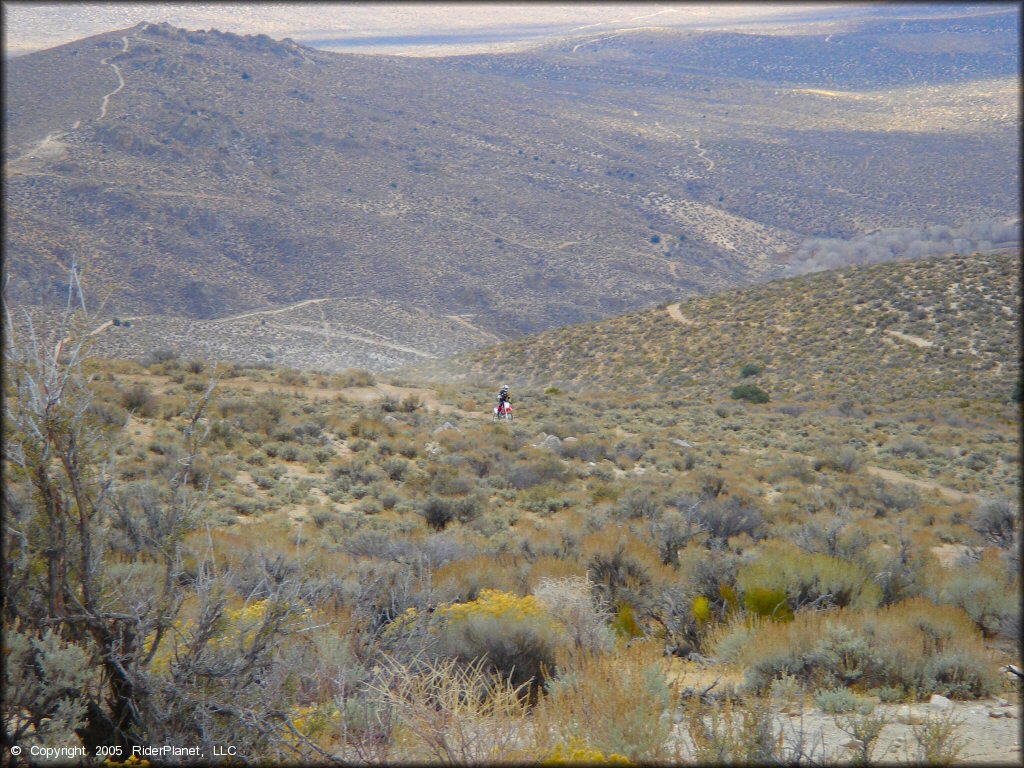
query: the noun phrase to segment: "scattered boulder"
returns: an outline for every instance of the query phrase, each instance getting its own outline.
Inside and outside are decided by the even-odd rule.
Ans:
[[[548,435],[535,447],[546,448],[557,452],[562,450],[562,441],[555,435]]]
[[[685,440],[677,438],[674,438],[669,441],[673,444],[685,449],[694,448],[693,444]]]
[[[565,438],[562,442],[565,445],[569,445],[578,442],[578,438],[570,436]]]
[[[934,693],[929,700],[929,706],[932,710],[944,712],[952,710],[953,706],[954,706],[952,701],[945,697]]]
[[[437,434],[443,431],[452,430],[457,432],[461,432],[461,430],[450,422],[446,421],[443,425],[433,430],[433,434]]]

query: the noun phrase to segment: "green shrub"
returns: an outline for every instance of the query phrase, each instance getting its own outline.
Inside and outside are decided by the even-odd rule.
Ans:
[[[847,688],[839,687],[830,689],[824,689],[815,694],[814,703],[824,712],[832,714],[842,714],[858,712],[864,714],[869,714],[873,709],[873,705],[869,702],[860,699]]]
[[[1018,596],[1009,584],[1001,583],[988,575],[976,571],[956,574],[948,581],[939,593],[940,601],[962,608],[980,629],[990,636],[999,631],[1007,616],[1019,611]]]
[[[483,501],[478,496],[467,496],[460,498],[451,498],[431,497],[419,507],[419,512],[429,526],[433,529],[438,531],[442,530],[453,520],[468,523],[479,516],[483,507]]]
[[[628,519],[655,519],[661,514],[661,506],[657,499],[650,491],[638,489],[631,489],[616,505],[614,509],[615,514]]]
[[[1013,544],[1016,531],[1019,524],[1019,516],[1013,503],[1007,499],[985,501],[977,507],[971,517],[970,526],[989,543],[993,544],[1001,548],[1010,548]]]
[[[973,623],[960,609],[934,604],[919,597],[878,610],[810,612],[797,613],[791,622],[754,621],[749,628],[744,621],[735,621],[716,630],[708,643],[712,653],[746,668],[746,684],[756,691],[768,690],[774,680],[789,675],[813,688],[852,687],[865,691],[882,686],[909,691],[917,698],[936,693],[956,698],[979,698],[999,689],[996,666]]]
[[[898,703],[906,700],[907,694],[905,690],[899,687],[887,686],[878,687],[874,692],[882,703]]]
[[[520,597],[500,590],[487,589],[482,591],[477,599],[466,603],[458,603],[436,610],[441,622],[441,647],[444,654],[465,662],[485,659],[488,668],[503,679],[508,680],[516,687],[527,684],[534,699],[547,677],[556,670],[556,650],[562,639],[556,622],[549,616],[540,602],[533,596]]]
[[[762,369],[757,364],[749,363],[743,366],[740,372],[740,378],[746,378],[759,375]]]
[[[881,601],[881,590],[866,571],[859,565],[836,557],[804,552],[791,543],[774,540],[767,543],[761,555],[757,560],[742,567],[737,574],[737,582],[744,592],[759,588],[786,593],[789,606],[794,611],[811,604],[821,607],[875,607]]]
[[[943,653],[939,653],[926,660],[921,671],[917,691],[918,696],[925,697],[935,694],[957,699],[979,699],[998,689],[994,678],[992,661],[960,650],[952,650]]]
[[[621,637],[629,639],[642,636],[643,632],[636,619],[635,612],[629,603],[623,602],[619,604],[615,617],[611,623],[612,629]]]
[[[732,389],[731,397],[736,400],[743,400],[751,403],[760,404],[769,402],[770,398],[769,394],[758,386],[751,384],[743,384]]]
[[[127,410],[135,412],[139,415],[148,418],[152,417],[156,412],[154,395],[142,383],[136,383],[122,394],[122,406]]]
[[[408,471],[409,463],[405,460],[396,458],[385,461],[382,467],[390,480],[399,482],[405,479]]]
[[[744,593],[744,605],[748,612],[769,620],[788,621],[793,620],[793,612],[787,604],[787,594],[781,589],[769,589],[764,587],[754,586]]]
[[[695,507],[691,505],[687,506],[688,519],[696,523],[713,538],[724,542],[732,537],[746,534],[757,540],[762,536],[763,518],[759,510],[754,506],[734,497],[721,499],[717,498],[702,503]],[[716,496],[721,495],[721,486],[715,483],[716,490],[709,491],[705,485],[705,493],[712,493]]]

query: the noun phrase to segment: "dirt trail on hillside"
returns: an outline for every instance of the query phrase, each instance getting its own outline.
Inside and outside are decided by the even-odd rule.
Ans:
[[[867,473],[889,482],[908,484],[926,490],[933,490],[939,492],[948,499],[955,502],[972,501],[978,503],[984,500],[981,496],[942,485],[933,481],[916,478],[905,474],[898,471],[865,464],[862,469]],[[779,449],[773,449],[773,453],[778,456],[809,458],[807,454]],[[741,453],[764,455],[764,451],[743,446],[738,446],[737,450]]]
[[[324,336],[331,339],[341,339],[350,340],[373,346],[378,346],[428,359],[432,359],[436,356],[418,349],[390,342],[336,330],[325,331],[320,327],[297,325],[274,322],[273,327],[281,329],[301,332]]]
[[[109,57],[102,60],[101,64],[109,66],[113,68],[118,79],[119,84],[115,89],[103,97],[99,119],[102,120],[106,118],[109,105],[110,98],[120,92],[125,86],[125,81],[119,67],[115,64],[109,62]],[[123,49],[120,53],[126,53],[129,48],[127,36],[122,36]]]
[[[688,325],[694,325],[695,321],[682,315],[680,308],[681,303],[677,302],[666,307],[666,311],[669,315],[671,317],[678,322]]]
[[[894,470],[871,466],[866,466],[865,469],[868,473],[888,481],[909,484],[927,490],[935,490],[950,499],[957,502],[968,501],[980,502],[982,498],[978,495],[957,490],[931,481],[915,478]]]
[[[309,305],[329,301],[333,297],[323,297],[325,298],[308,299],[285,307],[267,310],[252,311],[219,318],[214,318],[208,322],[221,323],[233,321],[261,315],[273,315],[288,312]]]
[[[921,337],[903,333],[892,329],[886,329],[886,333],[894,337],[907,342],[921,348],[926,348],[934,346],[934,342],[928,340]]]

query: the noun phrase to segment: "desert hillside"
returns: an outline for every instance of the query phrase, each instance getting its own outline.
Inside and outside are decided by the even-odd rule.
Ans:
[[[126,744],[190,738],[212,750],[212,737],[267,760],[480,761],[496,753],[518,761],[586,762],[621,756],[638,763],[716,758],[990,762],[1003,760],[1018,745],[1018,687],[1001,670],[1019,661],[1019,408],[988,367],[963,365],[949,391],[929,390],[937,374],[917,360],[903,369],[866,365],[856,334],[837,335],[836,359],[854,359],[847,368],[823,370],[821,389],[807,387],[798,361],[781,368],[782,348],[742,380],[771,390],[771,401],[694,388],[636,386],[624,376],[622,390],[588,388],[582,397],[549,381],[513,387],[515,421],[491,421],[498,380],[486,385],[383,380],[360,370],[334,375],[262,365],[255,368],[155,352],[146,361],[87,359],[79,373],[61,361],[73,359],[69,341],[58,359],[57,372],[71,373],[57,404],[34,399],[40,381],[27,338],[6,359],[5,550],[16,565],[6,576],[5,611],[20,618],[4,639],[13,647],[9,668],[26,670],[24,686],[9,686],[21,710],[36,708],[26,628],[31,608],[47,618],[60,608],[47,607],[47,555],[66,563],[71,582],[91,573],[88,599],[100,625],[118,627],[127,615],[147,642],[114,646],[134,685],[132,699],[143,704],[123,737]],[[46,505],[31,490],[49,475],[33,472],[39,434],[58,455],[81,446],[76,463],[52,467],[62,503],[73,505],[60,466],[104,481],[79,487],[89,532],[104,545],[85,570],[77,525],[48,526]],[[782,307],[762,297],[777,295],[796,311],[799,298],[862,278],[861,270],[763,286],[743,307]],[[975,345],[1005,373],[1016,368],[1016,344],[986,349],[980,339],[1003,339],[1003,312],[978,312]],[[52,734],[86,722],[103,734],[102,706],[86,710],[90,688],[62,688],[67,718],[48,725]],[[977,285],[988,275],[989,307],[1006,300],[999,260],[958,266],[961,285]],[[918,278],[923,289],[938,262],[873,268],[872,286],[882,275]],[[623,351],[597,344],[587,363],[607,383]],[[862,366],[859,392],[835,403],[826,376],[841,378]],[[717,359],[724,346],[689,349],[693,370],[732,369]],[[93,646],[91,636],[43,649],[47,659],[73,658]],[[531,345],[492,348],[491,359],[510,360]],[[927,328],[902,326],[894,342],[926,337]],[[65,415],[33,431],[45,409]],[[618,321],[642,332],[644,315]],[[623,367],[647,365],[635,350]],[[19,730],[19,743],[31,743],[31,731]],[[968,313],[971,294],[956,294]]]
[[[878,403],[919,398],[956,397],[978,400],[1006,398],[1019,377],[1018,349],[1020,314],[1020,253],[948,257],[831,271],[683,301],[597,323],[572,326],[469,353],[451,364],[423,368],[442,378],[498,379],[584,391],[611,390],[671,393],[672,398],[720,398],[743,381],[753,382],[782,402],[812,399]],[[744,378],[740,371],[748,365],[758,368],[756,377]]]
[[[1005,158],[1017,150],[1016,15],[1000,13],[940,20],[879,20],[834,26],[829,34],[738,34],[643,30],[580,37],[512,54],[418,59],[328,53],[289,41],[144,24],[12,59],[5,68],[5,241],[11,300],[43,308],[63,305],[64,270],[74,261],[104,318],[145,316],[153,334],[197,336],[204,352],[219,348],[205,326],[181,331],[182,323],[359,297],[406,309],[403,328],[392,334],[398,314],[386,310],[378,332],[392,346],[410,346],[408,335],[448,336],[453,314],[470,325],[453,337],[464,350],[489,340],[617,315],[628,310],[779,276],[807,238],[848,238],[875,230],[1002,221],[1017,211],[1017,178]],[[348,362],[379,369],[409,361],[337,336],[336,371]],[[278,327],[270,346],[283,339],[303,351],[287,363],[312,368],[324,362],[300,329],[289,337]],[[365,337],[366,323],[347,323],[342,307],[334,333]],[[141,338],[115,346],[132,355],[150,342]],[[218,346],[237,350],[228,333]]]

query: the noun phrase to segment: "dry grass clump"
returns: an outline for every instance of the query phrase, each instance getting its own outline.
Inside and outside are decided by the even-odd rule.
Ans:
[[[589,578],[573,577],[556,579],[542,577],[533,590],[536,598],[551,616],[561,624],[574,649],[594,652],[610,650],[614,643],[614,636],[608,626],[611,616],[607,606],[596,597]]]
[[[535,745],[542,753],[555,750],[559,744],[581,743],[607,754],[620,754],[634,761],[672,760],[680,757],[677,744],[673,744],[671,715],[676,695],[667,678],[667,662],[658,644],[651,642],[637,642],[614,653],[584,652],[560,656],[559,675],[547,684],[547,695],[536,705],[533,715]]]
[[[685,720],[688,734],[694,746],[693,756],[698,764],[770,764],[784,762],[787,756],[784,751],[782,730],[775,724],[770,700],[764,697],[738,702],[729,697],[720,705],[713,705],[702,701],[699,696],[688,701]]]
[[[528,594],[526,574],[529,565],[521,558],[508,554],[498,556],[488,555],[465,556],[435,568],[433,575],[433,581],[440,599],[447,601],[469,602],[477,599],[484,590],[498,590],[518,595]]]
[[[497,677],[487,669],[486,661],[482,658],[467,665],[453,659],[421,660],[408,664],[385,658],[381,672],[370,688],[393,714],[396,746],[405,760],[431,760],[446,764],[482,764],[511,758],[519,751],[526,729],[527,708],[522,695],[525,684],[515,685],[505,678]]]

